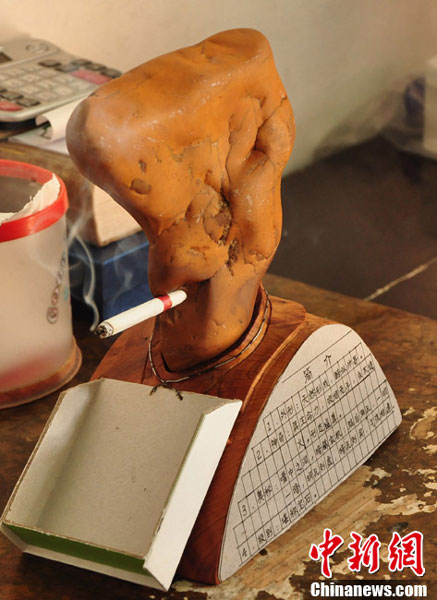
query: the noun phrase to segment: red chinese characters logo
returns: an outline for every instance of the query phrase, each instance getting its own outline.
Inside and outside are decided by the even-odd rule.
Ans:
[[[310,549],[309,556],[314,560],[321,560],[321,572],[325,577],[330,578],[332,577],[332,573],[329,561],[330,557],[334,555],[336,551],[344,542],[343,538],[338,535],[332,535],[332,530],[328,528],[324,530],[324,541],[317,545],[312,544]]]
[[[423,534],[418,531],[414,531],[402,538],[397,532],[393,533],[392,539],[389,545],[389,569],[391,572],[402,571],[406,568],[410,568],[416,575],[420,576],[424,575],[425,571],[423,564]]]
[[[390,572],[402,571],[406,568],[410,568],[416,575],[421,576],[426,572],[423,563],[423,534],[417,531],[412,532],[402,537],[396,532],[392,534],[392,538],[388,546],[388,565]],[[353,572],[360,572],[362,567],[366,568],[370,574],[379,571],[379,553],[381,546],[378,536],[374,533],[365,539],[353,530],[350,535],[353,541],[347,546],[351,553],[347,560],[349,570]],[[327,578],[332,578],[330,559],[344,542],[343,537],[333,534],[330,528],[325,528],[323,536],[323,541],[319,544],[312,544],[308,555],[312,560],[321,561],[321,573]]]
[[[361,535],[355,532],[351,532],[351,536],[354,540],[347,546],[352,552],[352,556],[347,560],[350,571],[359,572],[362,566],[366,567],[369,573],[373,573],[379,571],[379,551],[381,544],[377,535],[373,534],[364,541]]]

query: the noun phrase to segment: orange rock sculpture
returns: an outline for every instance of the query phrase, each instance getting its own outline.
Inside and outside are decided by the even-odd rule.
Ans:
[[[216,34],[197,44],[153,59],[101,87],[77,107],[68,125],[67,140],[70,153],[81,171],[129,211],[140,223],[149,240],[149,282],[152,293],[157,296],[182,287],[188,292],[188,300],[177,308],[160,316],[157,320],[164,358],[170,370],[182,370],[214,357],[223,352],[241,336],[250,323],[259,286],[280,241],[282,220],[280,190],[281,174],[291,151],[294,135],[292,110],[275,67],[269,43],[261,33],[248,29],[237,29]]]

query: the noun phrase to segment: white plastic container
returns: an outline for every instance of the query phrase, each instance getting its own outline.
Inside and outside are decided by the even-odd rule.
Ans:
[[[59,179],[58,194],[43,208],[25,216],[3,222],[0,227],[0,408],[23,403],[43,396],[60,387],[74,376],[80,366],[81,356],[73,336],[69,285],[65,214],[68,204],[65,184]],[[33,165],[0,159],[0,177],[9,182],[20,180],[31,189],[50,181],[54,177],[51,172]],[[14,212],[14,199],[0,197],[0,210],[5,207]]]

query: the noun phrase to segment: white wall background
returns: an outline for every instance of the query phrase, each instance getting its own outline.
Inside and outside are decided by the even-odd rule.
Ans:
[[[236,27],[252,27],[261,30],[269,39],[275,55],[277,66],[286,87],[295,112],[297,127],[297,139],[289,168],[296,170],[311,161],[320,144],[351,114],[355,113],[374,99],[393,81],[421,66],[424,60],[437,52],[437,0],[0,0],[0,41],[19,36],[29,36],[47,39],[73,53],[126,70],[157,55],[198,41],[221,30]]]

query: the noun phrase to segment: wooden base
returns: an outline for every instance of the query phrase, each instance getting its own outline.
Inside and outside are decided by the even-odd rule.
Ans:
[[[258,298],[253,322],[246,333],[224,357],[218,357],[214,363],[199,365],[189,372],[179,373],[169,372],[161,355],[159,339],[152,339],[152,357],[155,368],[161,378],[169,381],[192,375],[188,380],[170,384],[177,390],[212,394],[222,398],[242,399],[243,405],[192,532],[182,558],[178,572],[184,577],[208,583],[219,583],[218,570],[223,538],[228,510],[241,464],[261,413],[279,377],[303,342],[317,329],[330,322],[306,313],[304,307],[297,303],[274,297],[268,300],[263,290]],[[127,331],[116,341],[102,361],[92,378],[107,377],[152,385],[161,384],[152,371],[148,355],[148,347],[153,330],[154,322],[145,322]],[[248,346],[258,331],[260,332],[255,342]],[[234,358],[230,362],[220,365],[224,360]]]
[[[57,390],[71,380],[77,374],[82,362],[82,354],[73,337],[73,347],[70,355],[64,364],[58,370],[49,377],[45,379],[23,387],[0,393],[0,409],[16,406],[30,402],[43,397]]]

